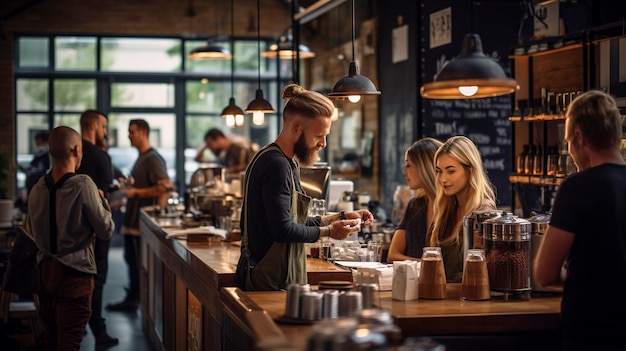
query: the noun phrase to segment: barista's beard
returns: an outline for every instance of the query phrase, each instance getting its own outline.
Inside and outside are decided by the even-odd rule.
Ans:
[[[308,166],[319,160],[318,152],[317,148],[310,148],[312,149],[307,148],[306,143],[304,136],[304,133],[302,133],[294,145],[294,153],[301,165]]]

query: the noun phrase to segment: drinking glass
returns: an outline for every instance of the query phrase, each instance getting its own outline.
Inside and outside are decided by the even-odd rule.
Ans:
[[[445,299],[447,296],[445,271],[441,249],[440,247],[424,247],[423,252],[419,277],[418,282],[418,294],[419,298],[428,299]]]
[[[487,263],[484,250],[480,249],[470,249],[467,254],[464,267],[461,289],[461,299],[466,300],[486,300],[490,299],[490,290]]]

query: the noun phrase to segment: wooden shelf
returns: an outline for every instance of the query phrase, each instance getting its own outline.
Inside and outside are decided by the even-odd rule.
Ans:
[[[529,175],[511,174],[509,177],[509,181],[512,183],[527,184],[542,185],[546,186],[555,185],[560,185],[565,178],[561,176],[549,176]]]
[[[561,120],[565,120],[565,115],[563,114],[538,114],[540,115],[520,116],[511,116],[510,115],[509,120],[513,122],[521,122],[525,121],[529,122],[534,121],[538,121]]]
[[[509,55],[509,58],[529,57],[534,56],[539,56],[549,54],[553,54],[558,52],[576,49],[583,47],[583,44],[579,42],[571,44],[572,40],[564,42],[557,42],[551,45],[552,46],[548,45],[546,49],[539,50],[529,53],[528,54],[528,50],[531,46],[536,45],[540,46],[542,44],[535,44],[529,45],[526,49],[524,54],[515,54]]]

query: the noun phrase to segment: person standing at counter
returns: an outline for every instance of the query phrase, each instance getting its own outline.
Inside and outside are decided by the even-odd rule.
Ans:
[[[38,249],[37,258],[39,265],[41,292],[39,293],[40,313],[45,323],[46,350],[79,350],[91,312],[91,302],[97,268],[94,256],[94,236],[103,240],[109,240],[115,227],[107,200],[99,194],[98,190],[92,179],[86,175],[75,175],[83,157],[81,137],[75,130],[65,126],[60,126],[52,130],[49,136],[49,152],[53,160],[53,166],[50,172],[39,180],[32,189],[28,204],[28,215],[25,224],[25,232],[30,234]]]
[[[101,147],[105,142],[107,131],[107,118],[102,112],[94,110],[85,110],[80,117],[83,152],[82,162],[76,173],[89,175],[95,183],[101,196],[108,199],[109,191],[113,176],[111,158]],[[119,340],[107,334],[105,320],[102,316],[102,299],[103,287],[106,281],[108,266],[108,255],[110,240],[96,238],[94,249],[97,272],[94,281],[94,287],[92,299],[92,313],[89,321],[89,325],[96,341],[96,348],[100,350],[118,344]]]
[[[626,212],[626,164],[620,153],[622,138],[622,117],[614,99],[602,91],[589,91],[578,96],[570,105],[566,113],[565,128],[565,139],[568,143],[568,150],[580,172],[567,177],[559,187],[554,203],[550,223],[545,233],[535,261],[534,275],[541,285],[563,286],[561,309],[562,350],[626,350],[626,340],[622,334],[626,329],[626,300],[620,297],[610,298],[601,294],[621,293],[626,290],[626,222],[623,217]],[[567,275],[564,283],[560,281],[561,266],[567,257]]]
[[[321,217],[307,217],[309,198],[305,194],[300,183],[299,166],[311,164],[317,160],[319,150],[326,146],[326,138],[330,131],[334,106],[328,98],[317,92],[307,90],[296,84],[290,84],[283,89],[282,96],[286,103],[283,112],[283,126],[276,140],[259,150],[248,167],[244,179],[244,199],[241,218],[242,230],[241,255],[236,269],[237,285],[244,290],[282,290],[292,283],[306,284],[306,258],[304,243],[314,243],[321,237],[331,237],[337,239],[345,239],[351,234],[359,231],[359,224],[370,225],[373,221],[373,215],[367,210],[352,211]]]
[[[452,136],[436,152],[434,159],[438,183],[434,209],[435,217],[432,231],[429,236],[429,246],[441,246],[447,282],[460,282],[462,278],[463,268],[462,232],[463,218],[475,211],[496,210],[496,199],[493,187],[484,169],[479,151],[473,142],[465,136]]]
[[[226,137],[220,129],[212,128],[205,135],[205,143],[201,149],[199,149],[195,158],[196,162],[203,162],[208,161],[203,157],[205,150],[209,149],[217,158],[219,162],[224,166],[227,174],[234,174],[245,171],[248,164],[252,158],[253,154],[251,143],[246,140],[242,137],[239,137],[240,141],[233,137]]]
[[[402,172],[409,188],[416,191],[415,197],[410,200],[406,209],[404,215],[393,236],[388,255],[388,262],[400,260],[420,260],[426,241],[427,233],[431,227],[433,218],[436,189],[436,177],[434,165],[434,154],[443,143],[433,138],[424,138],[415,142],[405,151],[405,166]]]
[[[128,266],[129,286],[125,299],[118,303],[106,305],[106,309],[112,311],[136,311],[139,303],[140,273],[139,255],[140,243],[139,218],[141,208],[146,206],[157,205],[164,209],[172,185],[169,179],[165,162],[163,158],[151,145],[149,139],[150,126],[144,119],[134,119],[129,122],[129,138],[131,143],[139,152],[139,156],[132,169],[130,186],[124,186],[123,190],[126,194],[127,202],[121,231],[124,236],[124,257]]]

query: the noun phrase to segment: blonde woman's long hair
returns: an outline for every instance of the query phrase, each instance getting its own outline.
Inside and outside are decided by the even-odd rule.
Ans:
[[[442,145],[441,141],[431,138],[426,137],[415,141],[406,151],[406,155],[409,161],[415,166],[424,186],[416,191],[415,197],[421,197],[429,195],[435,198],[436,190],[436,177],[434,163],[434,156],[439,147]]]
[[[469,138],[462,136],[455,136],[448,139],[437,151],[434,157],[435,166],[441,155],[445,154],[462,164],[465,169],[469,174],[469,185],[467,203],[463,204],[462,213],[464,217],[477,210],[496,209],[496,196],[492,185],[484,169],[479,151],[475,145]],[[443,191],[443,187],[438,182],[434,208],[435,217],[431,234],[428,240],[431,246],[437,246],[460,242],[460,233],[462,229],[463,221],[458,221],[456,215],[458,204],[455,196],[446,196]]]

